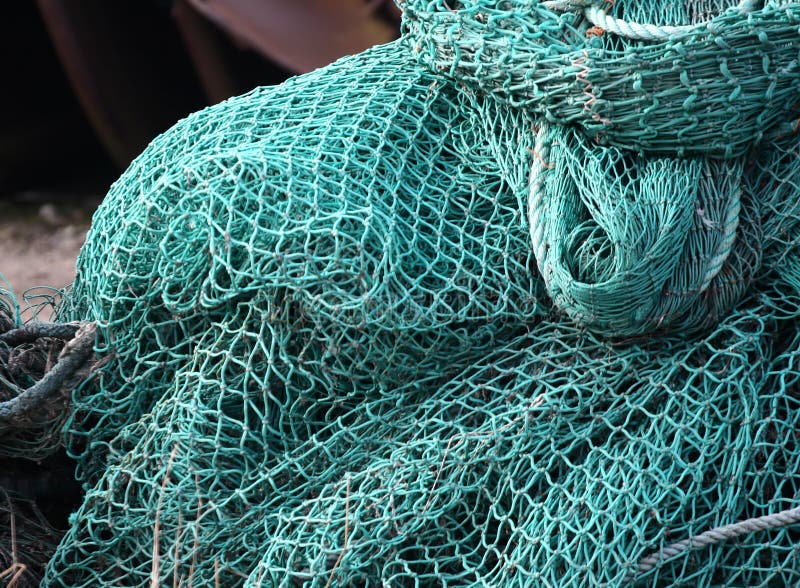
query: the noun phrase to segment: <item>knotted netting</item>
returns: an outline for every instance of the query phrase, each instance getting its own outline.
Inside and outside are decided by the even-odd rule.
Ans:
[[[155,140],[112,188],[93,221],[63,318],[97,322],[101,370],[74,393],[64,440],[77,461],[87,493],[45,575],[46,585],[304,586],[353,585],[618,586],[794,585],[799,582],[800,430],[800,137],[795,133],[800,82],[800,2],[656,1],[406,0],[403,38],[272,88],[263,88],[192,115]]]

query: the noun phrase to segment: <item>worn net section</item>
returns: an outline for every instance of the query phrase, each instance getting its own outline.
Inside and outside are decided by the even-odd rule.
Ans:
[[[787,112],[798,107],[800,67],[796,54],[797,28],[800,23],[800,3],[783,0],[750,1],[722,0],[655,1],[651,2],[558,0],[404,0],[406,32],[413,41],[412,49],[426,65],[469,86],[546,116],[549,121],[579,125],[596,141],[620,147],[669,155],[698,153],[729,157],[747,152],[755,140],[795,118]],[[623,23],[645,23],[654,25],[655,32],[670,33],[664,27],[694,24],[690,30],[640,43],[628,41],[624,35],[638,32]],[[610,20],[594,13],[584,14],[581,5],[593,5],[624,21]]]
[[[101,445],[146,412],[166,393],[174,394],[175,377],[194,356],[213,323],[226,323],[240,305],[263,314],[262,371],[243,358],[240,373],[287,410],[295,404],[299,422],[265,406],[267,422],[281,446],[289,449],[297,436],[309,436],[326,417],[321,403],[380,387],[402,386],[465,367],[544,311],[541,286],[530,270],[532,259],[518,198],[524,195],[531,122],[490,107],[480,125],[460,113],[476,107],[476,100],[411,67],[404,53],[393,45],[275,88],[260,90],[190,117],[153,143],[116,185],[96,218],[81,259],[73,300],[85,301],[71,313],[98,321],[116,365],[102,374],[102,385],[79,394],[69,442],[86,463],[106,458]],[[495,152],[510,144],[508,173],[498,174]],[[88,434],[86,449],[81,450],[83,432]]]
[[[8,336],[34,317],[52,312],[58,304],[59,294],[51,289],[38,289],[41,295],[26,296],[20,301],[4,277],[0,272],[0,458],[22,458],[35,461],[43,460],[63,445],[62,429],[68,417],[69,393],[50,399],[29,418],[9,419],[4,410],[5,403],[12,402],[42,379],[55,362],[63,346],[63,341],[53,337],[38,337],[19,341]]]
[[[683,41],[641,41],[592,32],[585,7],[522,1],[406,1],[406,38],[272,88],[261,89],[190,116],[154,141],[115,184],[95,217],[62,318],[97,321],[101,370],[76,392],[64,435],[87,494],[46,573],[44,585],[301,586],[609,585],[794,585],[800,581],[798,527],[789,525],[682,552],[646,570],[637,565],[649,554],[713,528],[798,506],[800,367],[800,138],[791,132],[797,93],[798,2],[769,2],[748,14],[735,2],[616,2],[612,14],[630,21],[701,28],[672,34]],[[613,67],[636,62],[641,79]],[[723,61],[730,75],[722,92],[717,80]]]

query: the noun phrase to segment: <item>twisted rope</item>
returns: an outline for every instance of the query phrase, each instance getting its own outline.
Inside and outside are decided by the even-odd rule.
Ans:
[[[543,214],[543,204],[545,177],[545,172],[553,166],[549,162],[551,143],[544,129],[539,129],[536,136],[529,178],[529,188],[528,211],[529,228],[532,246],[538,269],[541,275],[546,279],[550,272],[546,268],[543,262],[546,258],[547,246],[545,235],[545,226]]]
[[[707,263],[706,271],[700,290],[701,293],[706,291],[713,280],[720,272],[725,265],[730,256],[733,251],[737,236],[737,229],[739,228],[740,214],[742,209],[741,200],[742,190],[738,188],[728,202],[725,217],[721,228],[720,229],[723,233],[722,239],[712,257]]]
[[[0,341],[11,347],[26,343],[31,343],[42,337],[54,338],[67,341],[74,338],[79,330],[84,324],[80,322],[59,323],[33,322],[20,327],[0,334]]]
[[[702,28],[710,28],[711,21],[707,21],[689,25],[657,25],[632,22],[611,16],[593,0],[551,0],[540,3],[544,7],[555,12],[567,12],[581,9],[588,21],[595,26],[612,33],[632,40],[651,41],[664,41],[695,32]],[[742,14],[753,12],[759,4],[759,0],[742,0],[736,8]]]
[[[783,511],[714,528],[698,535],[672,544],[644,558],[638,562],[636,572],[628,575],[625,580],[629,582],[666,561],[689,551],[706,547],[746,534],[787,526],[800,523],[800,506]]]
[[[30,342],[39,337],[51,337],[68,340],[60,353],[56,364],[37,383],[11,399],[0,403],[0,428],[7,429],[26,428],[41,420],[46,412],[49,401],[58,396],[61,390],[70,388],[75,378],[87,364],[92,356],[96,335],[96,324],[92,322],[63,324],[33,323],[0,335],[0,341],[7,344],[16,344]]]

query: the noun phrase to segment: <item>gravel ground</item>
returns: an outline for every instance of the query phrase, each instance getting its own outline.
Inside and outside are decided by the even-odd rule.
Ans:
[[[90,215],[97,202],[97,198],[48,198],[46,194],[35,194],[0,200],[0,270],[18,296],[31,288],[42,286],[61,288],[73,282],[76,259],[90,223]]]

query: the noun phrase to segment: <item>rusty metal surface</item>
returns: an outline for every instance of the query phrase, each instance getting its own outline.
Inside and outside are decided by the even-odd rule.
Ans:
[[[188,4],[188,0],[175,0],[172,6],[171,13],[177,25],[205,93],[211,103],[216,103],[238,93],[240,89],[227,58],[227,48],[220,38],[221,34],[210,22]]]
[[[357,53],[377,44],[388,42],[397,37],[398,31],[384,1],[345,0],[225,0],[186,0],[199,12],[232,35],[262,54],[286,68],[299,73],[304,73],[325,65],[345,55]]]
[[[202,106],[204,100],[178,35],[168,14],[159,12],[155,3],[108,2],[104,0],[37,0],[39,11],[54,47],[77,98],[103,144],[119,167],[125,167],[153,137],[170,126],[177,119]]]

